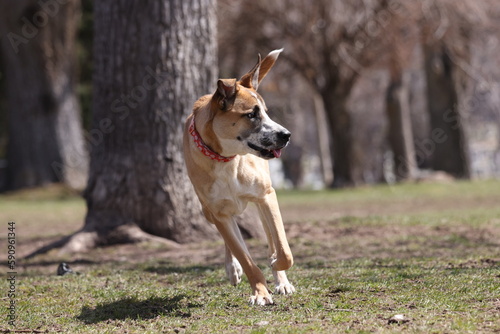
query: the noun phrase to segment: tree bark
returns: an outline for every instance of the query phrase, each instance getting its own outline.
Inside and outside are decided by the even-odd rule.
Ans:
[[[329,185],[333,184],[333,174],[332,153],[330,147],[330,137],[327,124],[326,118],[326,114],[324,105],[324,101],[318,93],[313,94],[314,107],[317,131],[321,168],[322,179],[323,179],[325,185]]]
[[[191,110],[193,102],[200,96],[210,91],[217,79],[215,9],[215,1],[167,1],[153,0],[142,3],[129,0],[109,0],[95,2],[94,80],[93,127],[95,135],[91,153],[90,177],[85,195],[88,207],[84,230],[94,232],[97,245],[137,241],[117,232],[127,226],[138,226],[144,232],[179,242],[188,242],[214,238],[217,232],[206,222],[201,213],[199,204],[185,171],[182,153],[182,123]]]
[[[333,89],[328,89],[321,94],[323,99],[329,126],[331,130],[331,159],[333,162],[333,182],[330,186],[335,188],[348,187],[356,185],[356,181],[353,172],[353,165],[354,161],[352,129],[351,122],[351,116],[347,107],[347,102],[348,94],[336,94]]]
[[[428,141],[421,148],[420,154],[430,154],[433,169],[447,172],[457,178],[470,178],[470,159],[467,144],[467,140],[462,117],[459,110],[459,102],[456,88],[455,75],[456,68],[444,43],[440,41],[431,41],[424,44],[425,71],[427,78],[427,97],[431,128],[431,133]]]
[[[391,81],[387,89],[386,96],[386,113],[389,121],[388,134],[389,144],[393,153],[394,165],[394,173],[397,181],[410,180],[415,178],[417,168],[414,147],[414,143],[411,123],[408,88],[404,81],[402,68],[392,63],[391,77]]]
[[[69,0],[61,4],[57,1],[14,0],[0,2],[0,15],[1,50],[7,85],[8,133],[6,181],[3,189],[8,190],[37,186],[62,181],[77,189],[83,189],[87,180],[88,160],[81,126],[80,111],[76,95],[75,40],[80,13],[80,2],[76,0]]]

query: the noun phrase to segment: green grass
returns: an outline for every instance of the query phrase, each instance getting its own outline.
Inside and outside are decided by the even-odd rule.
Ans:
[[[281,192],[278,194],[296,264],[287,274],[298,290],[291,296],[273,296],[276,305],[257,307],[246,304],[250,293],[246,278],[237,288],[228,285],[223,266],[223,243],[217,242],[187,245],[181,251],[150,244],[109,247],[73,256],[54,252],[20,263],[17,281],[17,319],[15,329],[6,323],[7,283],[5,279],[0,280],[0,332],[10,329],[71,333],[369,333],[500,333],[500,181],[482,181],[445,184],[412,184],[320,192]],[[19,248],[28,248],[30,242],[53,238],[81,227],[85,213],[83,200],[53,190],[48,196],[44,191],[33,197],[28,193],[0,196],[0,220],[14,219],[19,227]],[[252,240],[247,244],[270,281],[273,275],[266,265],[264,242]],[[55,270],[61,260],[67,260],[80,275],[55,276]],[[409,322],[389,324],[388,319],[397,314],[403,314]],[[0,249],[5,249],[6,226],[1,241]],[[64,224],[60,231],[55,228]]]

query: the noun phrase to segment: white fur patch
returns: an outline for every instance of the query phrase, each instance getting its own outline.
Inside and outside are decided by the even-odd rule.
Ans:
[[[231,256],[231,260],[226,263],[226,273],[232,285],[235,286],[241,282],[241,278],[243,274],[243,270],[240,264],[237,259],[233,256]]]
[[[263,121],[263,125],[264,124],[270,127],[271,131],[280,131],[283,127],[278,124],[271,119],[266,112],[266,106],[263,101],[263,100],[258,97],[256,93],[250,91],[250,93],[256,100],[260,108]]]

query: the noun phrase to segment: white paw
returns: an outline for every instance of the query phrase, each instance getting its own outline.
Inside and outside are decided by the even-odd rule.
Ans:
[[[273,275],[275,279],[275,293],[285,295],[294,293],[296,290],[294,286],[289,282],[286,274],[285,271],[273,271]]]
[[[265,296],[259,295],[255,295],[257,296],[251,296],[249,302],[252,305],[264,306],[267,305],[274,304],[274,303],[270,295]]]
[[[226,264],[226,273],[232,285],[235,286],[241,282],[241,278],[243,274],[243,271],[241,266],[239,262],[234,258],[232,258],[234,259],[230,262]]]
[[[275,289],[275,293],[278,294],[286,295],[294,293],[296,291],[294,286],[288,282],[286,283],[276,284]]]

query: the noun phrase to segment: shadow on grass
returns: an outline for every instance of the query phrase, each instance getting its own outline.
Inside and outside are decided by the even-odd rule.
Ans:
[[[143,270],[147,272],[156,273],[161,275],[165,275],[177,273],[181,274],[196,274],[202,272],[210,271],[214,271],[221,268],[218,266],[195,265],[193,266],[188,266],[184,267],[178,266],[149,266]]]
[[[200,304],[188,302],[187,295],[182,294],[172,297],[155,297],[144,300],[139,300],[135,298],[127,298],[109,303],[100,304],[93,308],[87,307],[83,307],[79,316],[75,318],[87,324],[93,324],[109,320],[142,319],[151,319],[160,316],[181,317],[186,318],[191,316],[190,309],[200,307]]]
[[[63,261],[60,259],[56,259],[58,260],[46,260],[36,261],[24,263],[22,264],[24,268],[37,267],[39,266],[44,267],[53,266],[57,267],[61,262],[64,262],[71,266],[74,265],[93,265],[103,263],[100,261],[96,261],[83,259],[79,259],[71,261]]]

